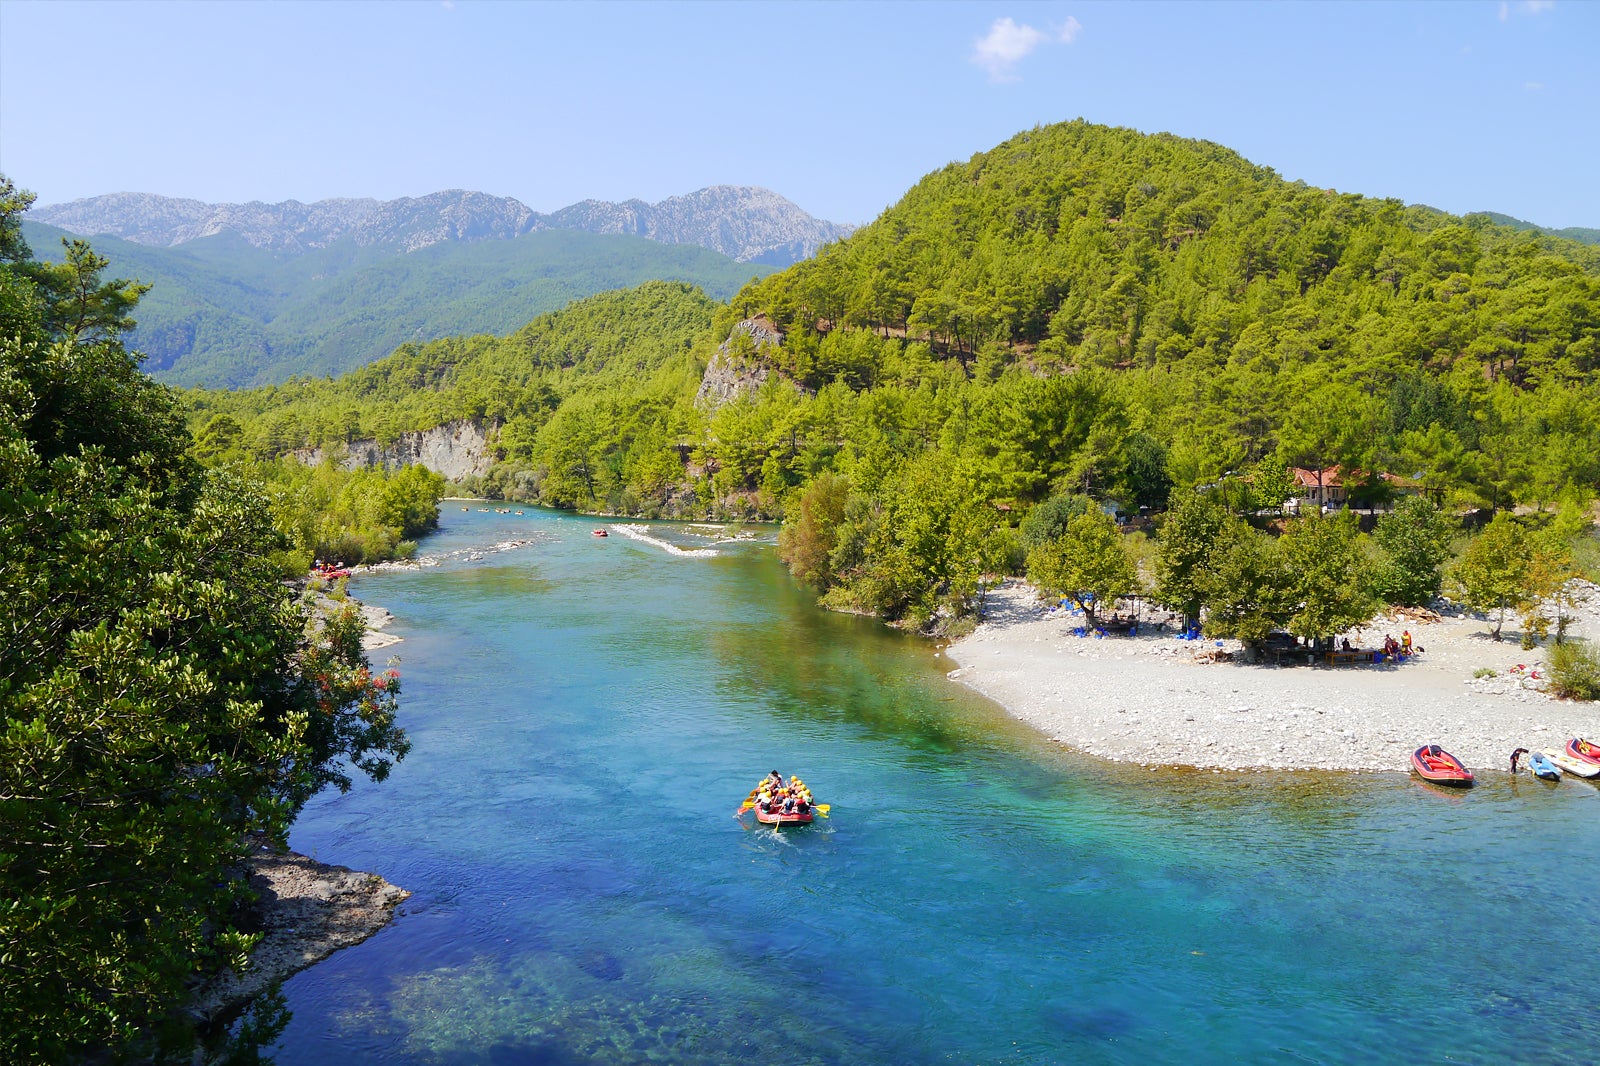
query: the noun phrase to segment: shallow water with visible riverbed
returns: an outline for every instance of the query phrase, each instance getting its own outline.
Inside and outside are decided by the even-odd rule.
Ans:
[[[484,513],[447,503],[441,530],[421,546],[440,566],[359,576],[351,592],[393,612],[401,659],[404,722],[415,749],[385,782],[318,798],[299,819],[290,845],[319,859],[379,873],[415,893],[389,928],[284,984],[291,1021],[268,1052],[278,1064],[808,1063],[1501,1062],[1589,1058],[1600,1044],[1593,971],[1600,788],[1577,780],[1556,786],[1491,772],[1470,794],[1447,793],[1397,774],[1211,773],[1108,764],[1058,748],[944,675],[950,666],[933,645],[862,619],[820,612],[761,540],[730,542],[683,526],[646,526],[650,538],[591,536],[596,521],[544,512]],[[752,785],[770,768],[803,777],[832,816],[807,828],[775,832],[732,817]]]

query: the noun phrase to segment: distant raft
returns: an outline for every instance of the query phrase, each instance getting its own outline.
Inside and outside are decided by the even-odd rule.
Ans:
[[[1436,744],[1420,746],[1412,755],[1413,770],[1422,778],[1433,783],[1455,787],[1471,787],[1474,783],[1473,774],[1455,757]]]
[[[1547,750],[1541,753],[1552,763],[1563,772],[1571,776],[1588,779],[1600,777],[1600,764],[1589,763],[1561,752]]]
[[[1550,759],[1541,752],[1532,752],[1529,756],[1529,768],[1533,775],[1541,779],[1551,781],[1559,781],[1561,777],[1561,771]]]
[[[817,816],[828,817],[830,805],[815,803],[808,787],[797,777],[790,777],[787,783],[775,772],[760,781],[735,813],[735,818],[752,809],[758,822],[777,828],[810,824]]]
[[[1600,767],[1600,746],[1581,738],[1574,737],[1569,740],[1566,746],[1566,754],[1571,758]]]

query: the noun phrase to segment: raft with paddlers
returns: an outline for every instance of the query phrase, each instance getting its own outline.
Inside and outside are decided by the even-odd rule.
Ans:
[[[747,811],[754,811],[757,821],[775,828],[808,824],[817,816],[828,817],[831,805],[815,803],[810,789],[797,777],[791,777],[786,781],[775,769],[755,786],[733,816],[740,817]]]

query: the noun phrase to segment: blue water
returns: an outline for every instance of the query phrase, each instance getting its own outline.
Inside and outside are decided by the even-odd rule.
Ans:
[[[360,577],[352,591],[395,612],[411,755],[386,781],[313,801],[290,838],[297,851],[385,876],[415,893],[383,933],[294,977],[283,987],[293,1018],[270,1053],[279,1065],[335,1063],[838,1063],[1495,1062],[1594,1059],[1600,1032],[1591,968],[1600,830],[1600,789],[1582,781],[1553,786],[1493,773],[1471,794],[1446,793],[1395,775],[1225,774],[1123,767],[1064,752],[949,680],[937,646],[856,618],[823,613],[787,578],[769,543],[722,544],[714,557],[684,557],[619,536],[592,538],[593,522],[542,512],[503,515],[446,507],[443,529],[422,545],[443,566]],[[780,834],[731,817],[755,780],[770,768],[804,777],[832,818]],[[684,547],[707,546],[681,527],[651,528]],[[472,550],[512,538],[533,543],[476,557]]]

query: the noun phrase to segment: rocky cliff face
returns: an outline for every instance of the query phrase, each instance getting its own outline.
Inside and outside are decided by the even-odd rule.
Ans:
[[[84,236],[107,234],[146,245],[169,247],[217,234],[233,233],[253,246],[295,255],[349,239],[361,246],[382,246],[404,253],[448,241],[468,242],[509,239],[540,229],[575,229],[598,233],[639,235],[666,243],[697,244],[742,261],[784,266],[812,255],[823,244],[849,234],[853,228],[815,219],[775,192],[753,187],[716,186],[651,205],[635,199],[619,204],[590,200],[544,216],[516,200],[461,189],[387,201],[371,199],[333,199],[304,204],[293,200],[280,203],[215,204],[136,193],[120,193],[34,208],[28,217]]]
[[[471,421],[457,420],[426,431],[405,433],[392,445],[385,447],[374,439],[361,439],[342,446],[339,466],[349,470],[376,467],[391,470],[413,465],[423,466],[454,482],[468,476],[483,476],[495,460],[489,441],[498,426],[483,427]],[[323,448],[305,448],[290,453],[294,458],[307,465],[320,465],[326,454]]]
[[[580,229],[598,233],[637,235],[669,243],[694,243],[717,251],[739,261],[787,265],[813,255],[822,245],[847,235],[854,229],[814,218],[783,197],[762,187],[714,186],[652,205],[634,199],[619,204],[589,200],[549,215],[546,222],[554,228]]]
[[[766,361],[759,356],[762,346],[781,344],[782,335],[771,322],[759,318],[739,321],[710,360],[695,398],[696,405],[715,408],[742,394],[747,395],[755,393],[772,373]]]

